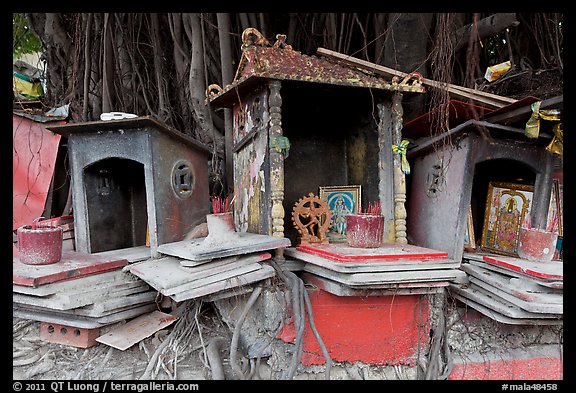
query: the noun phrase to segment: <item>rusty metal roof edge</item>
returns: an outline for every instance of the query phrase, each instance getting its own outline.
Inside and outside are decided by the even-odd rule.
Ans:
[[[222,97],[230,97],[232,91],[236,91],[238,95],[240,90],[248,81],[260,82],[266,80],[279,80],[318,83],[328,85],[352,87],[358,88],[375,89],[392,92],[398,91],[404,93],[423,93],[427,90],[421,85],[416,86],[410,85],[404,85],[392,83],[383,83],[381,87],[377,84],[365,83],[359,83],[340,81],[332,81],[295,76],[277,75],[270,75],[254,73],[242,77],[228,85],[220,92],[214,95],[208,99],[209,103],[219,106],[232,106],[226,105],[226,101],[231,102],[236,102],[236,99],[228,100]]]
[[[140,129],[152,125],[164,132],[170,135],[209,153],[213,150],[208,146],[173,128],[165,124],[150,116],[140,116],[138,117],[126,119],[102,120],[83,122],[70,123],[44,127],[49,130],[60,135],[68,136],[76,132],[87,132],[94,131],[89,128],[87,130],[86,126],[98,126],[102,130],[111,131],[119,128],[118,125]]]

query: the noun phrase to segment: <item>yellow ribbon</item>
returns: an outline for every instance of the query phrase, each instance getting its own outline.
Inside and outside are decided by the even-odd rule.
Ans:
[[[392,145],[392,148],[393,152],[397,153],[400,155],[401,159],[401,167],[402,171],[406,174],[410,174],[410,166],[408,161],[406,157],[407,150],[407,146],[411,143],[407,140],[402,140],[399,146],[395,145]]]
[[[525,135],[530,138],[536,138],[539,136],[540,126],[540,120],[555,121],[561,120],[560,115],[560,110],[556,109],[542,110],[540,108],[542,101],[538,101],[531,104],[532,114],[530,118],[527,122],[525,128]]]
[[[554,125],[552,129],[554,136],[552,140],[546,148],[546,150],[559,155],[563,156],[563,133],[562,122]]]

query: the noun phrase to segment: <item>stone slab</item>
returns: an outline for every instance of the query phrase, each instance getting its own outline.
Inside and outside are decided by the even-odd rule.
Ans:
[[[75,291],[81,288],[85,288],[94,285],[100,285],[112,282],[131,282],[139,279],[130,274],[119,269],[115,270],[81,277],[71,280],[60,281],[53,283],[46,284],[36,287],[32,287],[17,285],[13,285],[13,292],[42,297],[69,291]]]
[[[249,286],[243,286],[225,290],[219,291],[197,299],[207,302],[211,302],[224,299],[231,297],[235,297],[253,292],[253,287]]]
[[[215,293],[234,288],[246,285],[272,277],[275,275],[274,268],[268,265],[262,265],[260,269],[224,280],[219,281],[197,288],[175,294],[171,296],[175,301],[180,302],[185,300],[198,298]]]
[[[317,255],[339,262],[357,262],[376,261],[385,262],[389,261],[394,262],[406,260],[415,261],[444,260],[448,258],[448,253],[443,251],[439,251],[413,245],[394,243],[383,243],[380,247],[374,248],[361,248],[351,247],[346,243],[331,243],[328,244],[301,245],[295,248],[299,251],[305,252]]]
[[[144,245],[142,246],[132,247],[128,248],[113,250],[105,251],[91,254],[106,257],[126,259],[131,263],[151,258],[151,248]]]
[[[15,303],[32,305],[57,310],[68,310],[96,303],[102,302],[108,299],[116,299],[148,290],[149,286],[144,281],[137,281],[137,282],[106,285],[103,284],[96,288],[91,288],[84,291],[81,290],[59,293],[44,297],[40,297],[17,293],[13,293],[13,302]]]
[[[525,301],[500,289],[497,287],[486,282],[487,281],[480,280],[473,276],[470,276],[470,282],[476,286],[499,297],[504,301],[506,301],[526,311],[536,314],[563,314],[563,304],[551,304]]]
[[[468,306],[478,311],[484,315],[496,321],[504,324],[519,325],[563,325],[563,320],[549,319],[525,318],[512,318],[498,312],[459,293],[453,292],[452,296]]]
[[[292,242],[287,238],[282,238],[245,232],[235,232],[233,237],[228,238],[226,242],[216,243],[204,243],[208,237],[163,244],[158,247],[158,251],[163,254],[193,261],[197,261],[200,264],[212,259],[244,254],[275,249],[279,248],[290,247]]]
[[[126,311],[135,307],[139,307],[141,304],[152,303],[156,300],[157,293],[155,291],[152,295],[150,290],[144,299],[139,298],[135,299],[128,299],[129,301],[121,305],[115,304],[118,300],[113,298],[105,300],[97,306],[93,304],[77,308],[66,310],[58,310],[50,308],[27,304],[17,303],[12,303],[18,307],[33,311],[57,313],[61,315],[76,316],[95,318],[103,318],[119,312]]]
[[[173,257],[167,257],[140,262],[127,267],[128,270],[153,287],[164,295],[172,295],[183,290],[189,289],[222,279],[224,279],[261,268],[258,262],[271,258],[271,253],[264,252],[247,255],[237,258],[224,258],[220,261],[216,260],[193,267],[182,267],[180,258]],[[250,266],[247,271],[244,267]],[[226,270],[221,270],[224,265]],[[241,272],[237,269],[244,269]],[[208,280],[211,276],[213,280]]]
[[[529,280],[516,278],[476,266],[469,264],[463,264],[461,269],[470,275],[510,295],[515,297],[524,302],[532,302],[536,303],[562,305],[563,303],[563,291],[547,288],[530,282]]]
[[[559,289],[563,289],[563,281],[550,280],[550,281],[527,275],[514,270],[504,268],[494,264],[490,264],[484,261],[480,261],[472,259],[468,261],[472,265],[477,266],[493,271],[503,274],[509,275],[518,278],[522,278],[530,280],[539,285],[549,288]]]
[[[495,313],[494,316],[485,313],[485,310],[476,309],[479,311],[492,318],[497,320],[498,315],[502,315],[509,318],[526,320],[535,319],[562,319],[562,315],[554,314],[534,313],[524,310],[517,306],[482,288],[470,283],[470,285],[466,286],[455,284],[450,284],[449,288],[451,292],[479,304]]]
[[[133,318],[147,312],[157,309],[156,303],[151,303],[132,308],[128,310],[123,311],[98,318],[93,318],[81,316],[61,314],[53,311],[37,311],[15,306],[13,308],[13,316],[21,318],[43,322],[53,323],[89,329],[96,328],[119,322],[124,320]]]
[[[353,287],[360,286],[383,284],[389,284],[414,282],[449,281],[456,278],[457,273],[452,272],[457,269],[410,271],[384,272],[358,273],[342,273],[333,271],[313,264],[307,263],[304,267],[304,271],[337,281]]]
[[[434,283],[434,285],[427,284],[426,286],[416,287],[403,287],[399,285],[389,288],[373,289],[369,287],[365,288],[353,288],[344,284],[322,277],[308,273],[304,273],[300,276],[306,285],[321,289],[336,296],[361,296],[359,297],[374,296],[403,295],[434,294],[442,293],[445,287],[449,285],[449,281]]]
[[[401,260],[374,261],[370,260],[363,262],[348,262],[344,263],[335,261],[330,258],[302,251],[296,248],[285,248],[284,254],[293,258],[317,265],[324,268],[343,273],[359,273],[382,272],[403,271],[422,270],[445,269],[457,269],[460,265],[460,261],[456,261],[448,259],[423,261],[417,260]]]
[[[534,262],[519,258],[495,255],[485,255],[482,259],[486,262],[503,268],[521,273],[530,276],[545,280],[563,280],[563,261]]]
[[[13,284],[32,287],[36,287],[45,284],[68,280],[112,270],[119,269],[128,264],[127,259],[102,256],[73,251],[63,251],[61,260],[59,262],[47,265],[29,265],[21,263],[18,258],[13,258]]]
[[[120,350],[125,350],[142,340],[150,336],[156,332],[170,325],[176,321],[178,317],[159,311],[155,311],[151,313],[142,315],[96,338],[97,342],[110,346]]]

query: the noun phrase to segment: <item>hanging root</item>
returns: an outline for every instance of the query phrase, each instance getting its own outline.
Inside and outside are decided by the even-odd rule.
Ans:
[[[446,313],[447,295],[445,290],[440,296],[440,298],[442,305],[437,324],[432,337],[429,355],[425,369],[425,380],[443,380],[447,378],[452,370],[453,364],[453,357],[449,346],[448,337],[448,326],[446,323]]]
[[[330,378],[330,373],[332,362],[326,347],[317,330],[314,321],[311,303],[303,282],[297,275],[290,271],[284,270],[273,261],[269,261],[275,270],[277,274],[290,289],[292,297],[292,309],[294,317],[294,324],[296,332],[295,351],[288,372],[283,379],[293,379],[294,375],[301,360],[303,348],[303,336],[305,325],[305,312],[307,313],[309,324],[315,337],[317,340],[326,362],[326,369],[325,376],[328,381]]]
[[[225,380],[225,374],[223,368],[222,361],[220,355],[220,350],[223,349],[225,344],[227,343],[225,339],[221,337],[217,337],[212,339],[208,345],[207,352],[207,356],[211,371],[212,375],[212,380]]]
[[[236,324],[231,342],[230,351],[230,361],[232,369],[235,375],[239,379],[245,379],[245,376],[237,362],[236,358],[240,333],[243,324],[249,311],[258,298],[262,290],[262,287],[256,287],[251,294],[250,298],[245,306],[243,311]]]

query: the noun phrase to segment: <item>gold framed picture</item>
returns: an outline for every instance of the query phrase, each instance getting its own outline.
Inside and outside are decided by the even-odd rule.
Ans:
[[[532,185],[498,182],[490,182],[488,186],[481,244],[483,250],[510,256],[518,257],[517,249],[520,230],[522,226],[530,226],[532,225],[524,220],[529,219],[534,187]]]
[[[319,186],[319,197],[328,203],[332,216],[332,223],[327,234],[332,240],[346,240],[346,216],[351,213],[358,213],[361,208],[361,185],[351,185],[347,186]]]
[[[476,242],[475,238],[473,221],[472,210],[471,205],[468,210],[467,220],[467,224],[466,229],[464,241],[464,248],[467,249],[475,249],[476,247]]]
[[[551,195],[546,230],[557,233],[561,238],[563,235],[563,202],[562,187],[558,179],[554,179],[552,189]]]

